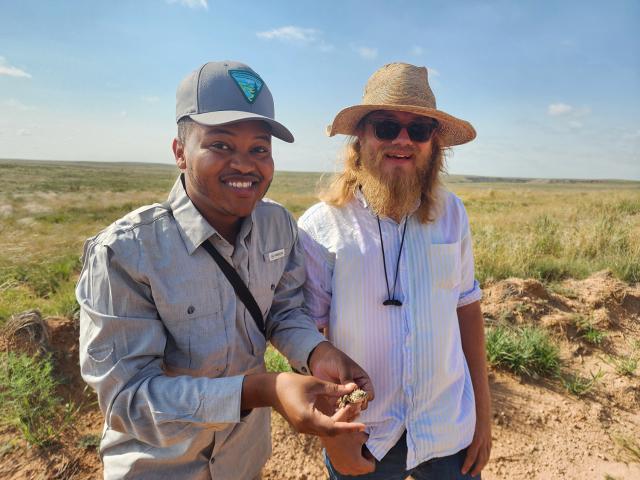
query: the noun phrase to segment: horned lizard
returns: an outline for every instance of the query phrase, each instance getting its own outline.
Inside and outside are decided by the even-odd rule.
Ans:
[[[368,394],[363,390],[357,389],[349,394],[343,396],[339,399],[338,403],[338,407],[342,408],[348,404],[358,403],[362,403],[368,398]]]

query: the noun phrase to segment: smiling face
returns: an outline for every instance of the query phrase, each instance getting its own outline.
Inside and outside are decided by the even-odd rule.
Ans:
[[[406,126],[415,123],[429,122],[427,118],[407,112],[391,111],[376,111],[366,117],[358,135],[362,148],[363,162],[369,161],[374,163],[373,167],[382,175],[396,177],[400,175],[416,175],[418,170],[426,168],[431,152],[431,140],[424,142],[412,141],[406,128],[402,128],[396,138],[392,140],[381,140],[375,135],[374,124],[383,120],[391,120]]]
[[[363,120],[357,134],[360,150],[360,165],[355,174],[370,207],[376,214],[392,218],[397,221],[414,210],[419,203],[428,174],[432,153],[440,150],[432,150],[432,137],[428,141],[420,142],[411,140],[406,127],[402,128],[396,137],[390,140],[382,140],[376,136],[373,124],[383,120],[391,120],[405,126],[419,122],[429,122],[427,118],[409,113],[394,111],[375,111]]]
[[[242,218],[250,215],[257,203],[265,194],[273,178],[274,166],[271,150],[271,134],[267,123],[251,120],[228,125],[208,126],[193,124],[184,140],[174,139],[173,148],[177,166],[185,173],[185,183],[188,196],[201,213],[213,227],[226,237],[225,232],[237,228]]]

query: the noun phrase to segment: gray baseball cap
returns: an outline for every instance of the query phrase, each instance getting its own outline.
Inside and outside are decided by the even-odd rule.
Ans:
[[[283,125],[275,120],[275,115],[273,98],[266,84],[255,71],[245,64],[233,61],[208,62],[183,79],[178,87],[176,95],[176,122],[187,116],[199,124],[210,126],[230,124],[248,120],[261,120],[269,124],[273,135],[288,143],[292,143],[294,138],[291,132]]]

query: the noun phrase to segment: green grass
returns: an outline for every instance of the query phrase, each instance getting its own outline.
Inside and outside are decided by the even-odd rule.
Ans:
[[[272,346],[268,345],[264,358],[267,371],[270,372],[291,372],[292,370],[286,358],[281,354]]]
[[[91,449],[96,449],[99,447],[101,439],[101,435],[97,434],[88,434],[81,436],[78,440],[77,445],[81,448],[86,450]]]
[[[634,354],[627,356],[608,356],[606,361],[615,368],[616,371],[619,375],[632,377],[634,375],[638,367],[638,357]]]
[[[497,325],[489,330],[486,341],[487,347],[487,357],[490,364],[496,367],[508,370],[521,376],[533,376],[552,377],[556,375],[560,366],[559,350],[544,330],[536,327],[513,327],[502,325]]]
[[[602,378],[605,373],[600,370],[595,373],[591,372],[589,377],[585,377],[578,375],[570,375],[562,378],[565,387],[569,393],[578,397],[583,396],[590,392]]]
[[[0,423],[17,427],[27,441],[37,446],[44,446],[50,443],[68,420],[71,413],[70,408],[62,405],[62,399],[55,394],[58,383],[53,374],[53,363],[49,357],[39,358],[33,357],[23,354],[0,352],[0,404],[2,408],[0,412]]]
[[[579,336],[586,342],[595,346],[599,346],[603,344],[606,338],[607,334],[594,326],[591,319],[579,314],[573,314],[572,320]]]
[[[568,278],[583,278],[599,270],[610,269],[620,279],[630,282],[640,281],[640,215],[636,207],[640,199],[639,187],[614,189],[604,192],[585,187],[583,191],[569,188],[564,193],[549,186],[533,188],[529,185],[516,192],[507,188],[482,190],[478,187],[471,189],[465,186],[450,185],[465,201],[472,226],[477,275],[481,281],[504,279],[508,277],[533,278],[546,282],[555,282]]]

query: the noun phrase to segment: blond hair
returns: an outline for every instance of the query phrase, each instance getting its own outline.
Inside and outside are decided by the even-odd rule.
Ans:
[[[361,161],[361,148],[359,138],[354,136],[349,139],[342,155],[344,163],[343,171],[334,175],[327,187],[321,190],[320,199],[330,205],[337,207],[343,207],[353,198],[356,190],[359,186],[358,175],[358,170],[362,168]],[[420,180],[421,190],[420,204],[416,212],[418,219],[421,223],[428,223],[433,221],[438,217],[440,206],[440,194],[443,187],[441,176],[445,171],[445,149],[441,147],[438,139],[435,134],[431,141],[432,145],[432,151],[426,172]]]

